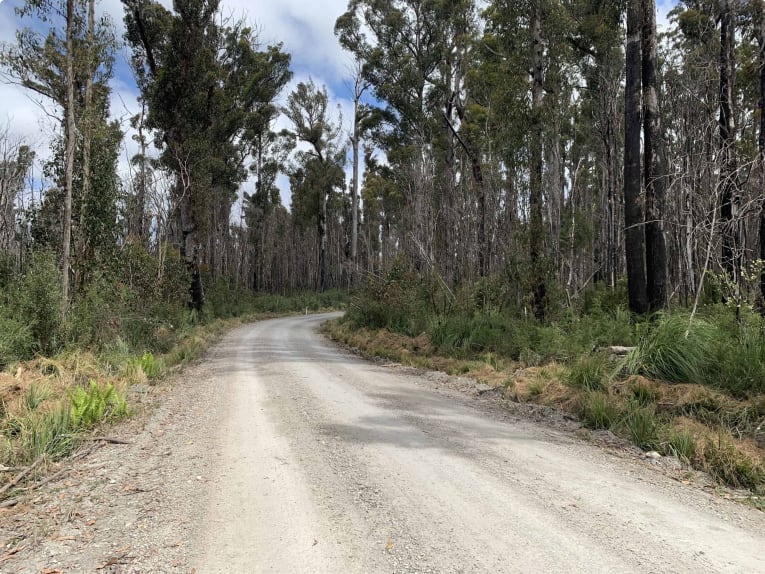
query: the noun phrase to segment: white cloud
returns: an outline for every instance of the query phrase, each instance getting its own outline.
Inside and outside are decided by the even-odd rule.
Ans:
[[[310,70],[315,79],[321,78],[328,83],[336,83],[344,77],[350,58],[342,49],[334,35],[334,25],[336,20],[347,8],[348,0],[323,0],[319,2],[307,2],[303,0],[282,0],[278,2],[259,2],[256,11],[250,13],[248,9],[252,7],[252,2],[247,0],[224,0],[221,5],[224,15],[230,10],[234,16],[243,16],[254,24],[259,31],[261,41],[268,44],[283,42],[285,50],[293,55],[294,68],[301,72]]]

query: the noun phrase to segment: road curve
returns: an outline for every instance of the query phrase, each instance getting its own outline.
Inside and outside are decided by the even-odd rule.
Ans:
[[[208,424],[210,449],[216,457],[204,514],[193,547],[199,549],[193,563],[196,572],[349,573],[400,572],[722,572],[765,573],[765,515],[677,483],[635,461],[622,460],[563,433],[499,413],[471,397],[438,388],[428,379],[363,361],[325,341],[316,331],[327,315],[272,320],[241,327],[227,336],[212,354],[208,365],[223,401]]]

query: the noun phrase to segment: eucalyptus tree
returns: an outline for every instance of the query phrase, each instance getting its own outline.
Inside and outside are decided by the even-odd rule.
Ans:
[[[255,140],[252,153],[253,159],[250,170],[255,179],[255,190],[251,195],[243,191],[242,216],[246,229],[245,235],[246,243],[242,248],[239,275],[242,284],[251,287],[253,291],[261,291],[267,285],[268,267],[266,263],[266,243],[275,241],[280,238],[266,236],[272,220],[283,216],[280,192],[276,183],[278,175],[288,170],[287,164],[288,156],[294,146],[290,138],[270,130],[261,132]],[[280,235],[284,235],[285,231],[282,226]],[[249,259],[250,267],[245,264]]]
[[[575,23],[570,38],[575,69],[584,81],[584,89],[578,91],[579,105],[573,108],[570,121],[575,123],[574,148],[570,162],[570,170],[577,175],[573,178],[583,189],[572,189],[569,199],[569,248],[577,243],[570,235],[572,230],[576,238],[577,219],[587,210],[589,192],[594,189],[600,202],[593,214],[595,229],[599,232],[594,242],[594,271],[582,268],[570,254],[571,261],[564,261],[563,268],[569,264],[581,282],[594,273],[595,281],[604,281],[613,289],[624,268],[623,255],[624,247],[622,177],[623,117],[621,96],[624,77],[622,58],[624,39],[624,3],[601,0],[579,0],[569,4],[569,10]],[[592,169],[597,179],[596,183],[590,183],[590,153],[595,159]]]
[[[626,253],[629,305],[631,311],[642,314],[648,310],[648,300],[645,265],[645,234],[643,226],[643,207],[640,201],[642,180],[641,175],[641,50],[641,0],[630,0],[627,7],[627,30],[625,56],[626,62],[625,113],[624,189],[625,205]]]
[[[292,124],[291,136],[307,145],[307,149],[297,151],[297,165],[291,170],[290,179],[293,196],[292,207],[293,217],[299,222],[315,221],[318,240],[318,289],[321,293],[328,288],[328,261],[327,249],[328,205],[334,191],[344,186],[344,176],[345,150],[341,143],[341,121],[334,121],[330,114],[328,93],[325,87],[318,88],[311,79],[308,83],[301,82],[289,96],[283,112]]]
[[[13,252],[16,235],[16,202],[24,186],[24,181],[31,167],[34,156],[34,152],[19,139],[13,136],[9,128],[0,128],[0,256],[5,257]]]
[[[242,22],[221,20],[219,0],[180,0],[174,3],[172,12],[153,0],[122,0],[125,10],[126,38],[133,51],[132,61],[142,98],[148,108],[146,126],[157,134],[156,144],[161,148],[161,161],[175,176],[173,193],[178,205],[181,235],[179,239],[181,256],[190,275],[189,306],[199,311],[205,302],[199,262],[204,256],[212,257],[216,248],[225,245],[229,232],[228,217],[238,183],[247,177],[246,163],[255,140],[270,124],[277,110],[274,101],[289,79],[289,55],[283,53],[280,46],[261,48],[253,31]],[[223,264],[215,260],[213,266],[218,272]]]
[[[50,100],[62,110],[63,146],[55,153],[61,160],[61,170],[56,169],[56,176],[63,193],[51,195],[50,199],[58,198],[61,204],[60,233],[62,314],[66,314],[71,294],[70,275],[72,266],[73,212],[78,210],[80,214],[77,231],[78,273],[84,261],[84,247],[87,241],[85,226],[85,205],[92,180],[90,171],[92,139],[91,121],[87,118],[92,115],[99,119],[101,127],[107,125],[109,85],[115,44],[111,22],[106,17],[96,21],[94,13],[94,0],[62,0],[58,2],[28,0],[16,11],[22,18],[31,19],[34,25],[20,29],[17,33],[15,45],[3,47],[0,62],[4,75],[37,95]],[[39,30],[48,26],[44,36]],[[91,111],[95,104],[99,111]]]
[[[641,54],[642,58],[643,138],[643,163],[645,198],[645,208],[646,284],[649,307],[654,311],[664,308],[667,304],[667,263],[666,240],[664,234],[664,225],[666,180],[660,155],[660,150],[662,135],[658,88],[658,80],[656,6],[655,0],[642,0]]]
[[[760,182],[761,188],[765,188],[765,0],[757,0],[756,22],[760,25],[756,28],[759,50],[759,67],[760,71],[759,84],[759,107],[760,121],[758,141],[758,145],[760,168]],[[759,257],[761,261],[765,262],[765,197],[761,197],[761,204],[759,224],[759,236],[760,248]],[[760,292],[763,312],[765,312],[765,265],[764,263],[760,273]]]
[[[739,244],[737,228],[739,223],[734,219],[734,212],[739,193],[738,173],[734,119],[735,49],[735,11],[734,2],[730,0],[721,0],[719,8],[720,38],[719,73],[720,80],[719,89],[719,120],[718,125],[720,157],[720,210],[722,229],[722,266],[735,285],[739,282],[740,266]]]
[[[378,130],[378,143],[386,152],[396,180],[407,195],[407,210],[401,214],[402,235],[409,238],[404,244],[405,252],[418,268],[438,267],[451,283],[456,278],[455,245],[458,238],[452,232],[459,222],[456,193],[458,175],[455,154],[456,138],[451,128],[456,119],[458,105],[456,99],[464,85],[464,70],[465,36],[475,9],[473,0],[350,0],[347,12],[337,20],[336,31],[341,43],[362,65],[363,77],[370,85],[374,95],[385,109],[385,130]]]
[[[560,208],[563,192],[560,150],[561,140],[561,115],[567,80],[564,70],[569,57],[572,22],[566,6],[557,0],[532,0],[521,2],[491,1],[486,11],[487,26],[505,63],[509,77],[504,78],[505,82],[518,88],[507,90],[500,85],[496,88],[501,90],[523,111],[518,125],[511,127],[516,130],[524,126],[522,152],[506,158],[516,166],[509,168],[522,176],[518,178],[528,186],[526,226],[526,243],[528,247],[527,281],[531,292],[531,303],[535,317],[542,319],[546,316],[552,252],[558,248],[560,228]]]

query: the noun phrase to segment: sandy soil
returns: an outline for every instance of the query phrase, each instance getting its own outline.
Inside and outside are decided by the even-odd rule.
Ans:
[[[144,401],[159,403],[151,415],[119,427],[116,432],[132,444],[103,444],[17,509],[0,511],[0,572],[197,572],[352,573],[397,572],[765,572],[765,514],[680,481],[682,471],[654,468],[630,449],[619,455],[577,438],[572,432],[529,420],[525,413],[505,409],[491,393],[459,392],[440,377],[366,362],[326,342],[316,331],[326,315],[273,320],[242,327],[230,333],[199,365],[189,368],[165,389],[145,389]]]

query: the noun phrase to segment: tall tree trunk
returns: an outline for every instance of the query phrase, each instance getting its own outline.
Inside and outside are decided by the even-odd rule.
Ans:
[[[354,103],[354,123],[352,143],[352,160],[353,164],[352,183],[352,196],[351,207],[352,211],[351,218],[351,260],[354,266],[357,262],[358,238],[358,234],[359,190],[359,156],[360,134],[359,99],[355,96]]]
[[[317,219],[317,227],[319,242],[319,292],[324,292],[327,288],[327,212],[328,194],[322,190],[320,202],[321,200],[320,210]]]
[[[93,129],[92,106],[93,91],[94,33],[95,26],[94,9],[95,0],[88,0],[88,20],[86,53],[85,76],[84,108],[81,119],[82,145],[82,177],[79,218],[78,226],[77,257],[75,288],[81,289],[84,279],[87,244],[86,216],[87,204],[91,183],[91,153]]]
[[[149,245],[150,225],[150,219],[146,213],[146,207],[149,173],[147,167],[147,144],[145,130],[145,122],[146,104],[142,101],[142,106],[141,113],[135,125],[138,133],[137,140],[140,146],[140,159],[138,167],[138,178],[135,187],[135,201],[130,218],[130,228],[128,232],[130,236],[136,238],[144,246],[148,249]]]
[[[630,311],[643,315],[648,309],[648,301],[645,268],[645,240],[643,211],[640,198],[641,190],[641,171],[640,158],[641,136],[641,42],[640,34],[641,21],[641,0],[630,0],[627,11],[626,66],[625,111],[624,191],[625,203],[625,247]]]
[[[478,258],[479,276],[484,277],[488,276],[490,272],[491,256],[491,248],[487,236],[487,194],[480,160],[475,153],[470,156],[473,177],[478,191],[478,228],[477,233],[478,247]]]
[[[537,319],[544,320],[546,313],[546,288],[544,267],[541,262],[543,233],[543,205],[542,194],[543,172],[542,142],[543,134],[542,117],[543,95],[543,52],[541,22],[541,8],[538,1],[533,8],[532,19],[532,103],[529,199],[530,220],[529,225],[529,250],[531,266],[534,314]]]
[[[759,45],[760,83],[760,98],[759,102],[760,114],[760,127],[758,144],[759,148],[760,171],[761,177],[761,186],[765,186],[765,0],[759,0],[759,12],[760,22]],[[760,244],[760,260],[765,262],[765,198],[762,198],[762,202],[760,214],[759,236]],[[760,285],[761,295],[763,300],[762,306],[765,311],[765,267],[761,270]]]
[[[194,310],[200,311],[204,304],[204,292],[201,277],[199,262],[199,253],[200,249],[198,235],[190,189],[186,188],[182,196],[180,208],[182,239],[180,247],[180,255],[190,276],[189,298],[189,307]]]
[[[646,268],[648,301],[650,310],[659,310],[667,305],[667,254],[663,226],[665,194],[666,185],[659,155],[661,140],[660,118],[658,101],[657,70],[656,8],[655,0],[643,0],[642,29],[641,33],[644,150],[645,216]]]
[[[70,263],[72,212],[72,202],[75,140],[76,136],[74,82],[74,63],[73,44],[75,9],[74,0],[66,0],[66,24],[65,57],[66,79],[65,140],[65,189],[62,238],[61,275],[61,315],[65,319],[68,311],[70,284]]]
[[[723,268],[734,282],[738,283],[737,244],[736,222],[734,220],[734,204],[737,193],[737,170],[735,150],[735,138],[733,122],[733,91],[735,68],[735,56],[734,51],[735,31],[732,5],[729,0],[720,0],[720,49],[719,136],[721,163],[720,168],[720,185],[721,189],[720,208],[722,231],[722,260]]]

